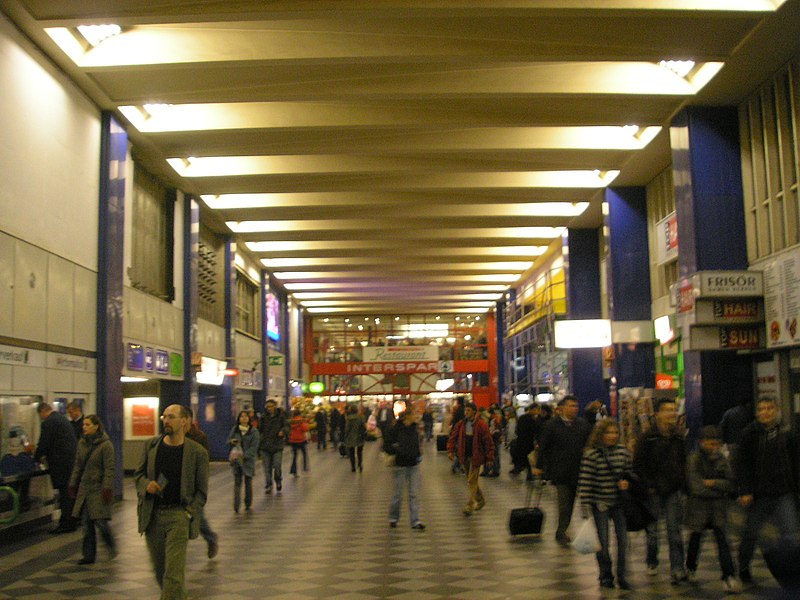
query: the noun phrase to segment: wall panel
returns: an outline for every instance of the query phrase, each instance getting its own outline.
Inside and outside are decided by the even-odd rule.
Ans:
[[[43,250],[17,240],[15,250],[14,305],[14,337],[41,342],[46,342],[47,262],[47,255]]]

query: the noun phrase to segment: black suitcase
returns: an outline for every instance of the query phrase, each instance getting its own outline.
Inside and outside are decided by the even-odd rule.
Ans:
[[[509,518],[509,530],[512,536],[521,535],[526,535],[541,534],[544,520],[544,513],[539,507],[541,495],[542,484],[538,484],[539,490],[535,507],[531,507],[532,489],[532,485],[527,485],[525,507],[512,509]]]
[[[447,449],[448,436],[444,434],[439,434],[436,438],[436,446],[438,452],[445,452]]]

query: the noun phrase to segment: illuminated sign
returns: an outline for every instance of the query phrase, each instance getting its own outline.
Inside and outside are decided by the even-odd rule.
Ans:
[[[280,341],[281,334],[280,331],[280,304],[278,298],[273,294],[267,291],[266,298],[266,312],[267,318],[266,329],[267,337],[271,340],[276,342]]]
[[[560,348],[599,348],[611,345],[611,322],[606,319],[587,319],[583,320],[555,320],[555,347]]]
[[[311,393],[317,394],[321,393],[325,390],[325,386],[323,382],[310,382],[308,385],[308,391]]]

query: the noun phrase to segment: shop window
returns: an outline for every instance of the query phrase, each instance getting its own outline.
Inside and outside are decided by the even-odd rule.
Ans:
[[[203,319],[219,326],[224,327],[224,304],[222,300],[222,283],[224,276],[224,262],[223,258],[224,252],[223,240],[217,235],[201,224],[199,237],[198,258],[198,316]]]
[[[261,320],[259,298],[259,286],[253,282],[245,275],[237,270],[236,275],[235,320],[235,328],[240,331],[254,337],[258,337],[260,333],[260,326]]]

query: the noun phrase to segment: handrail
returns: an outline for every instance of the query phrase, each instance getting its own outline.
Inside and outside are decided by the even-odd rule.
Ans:
[[[13,509],[12,510],[12,515],[9,517],[4,519],[0,519],[0,525],[6,525],[12,523],[16,520],[19,515],[19,507],[20,509],[19,497],[16,491],[12,488],[8,486],[0,486],[0,492],[8,492],[11,497]]]

